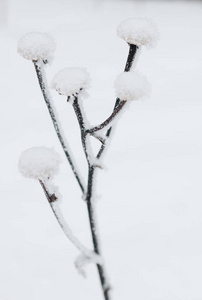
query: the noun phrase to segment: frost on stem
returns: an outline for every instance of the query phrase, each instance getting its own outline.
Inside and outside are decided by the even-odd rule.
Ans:
[[[21,154],[18,164],[19,171],[20,171],[22,175],[28,178],[45,180],[49,178],[54,176],[58,171],[59,169],[59,165],[61,161],[60,157],[53,149],[45,147],[35,147],[28,149]]]
[[[78,256],[75,261],[75,265],[78,271],[82,276],[86,277],[86,274],[84,268],[87,264],[92,263],[102,265],[103,263],[102,257],[94,252],[92,252],[88,254],[90,255],[84,255],[83,253]]]
[[[117,35],[124,40],[129,44],[132,44],[138,46],[142,46],[153,47],[156,45],[157,41],[159,38],[159,33],[157,27],[153,22],[153,21],[148,18],[131,18],[126,20],[125,20],[120,23],[117,28]]]
[[[74,67],[76,68],[66,68],[62,70],[57,73],[56,74],[52,80],[51,85],[52,88],[56,90],[59,94],[64,95],[68,96],[66,97],[71,97],[72,95],[76,95],[81,91],[79,90],[84,90],[89,87],[90,83],[90,76],[86,69],[82,68],[78,68]]]
[[[18,53],[23,57],[26,59],[34,61],[41,60],[45,62],[51,61],[53,57],[53,54],[55,50],[55,42],[53,38],[48,34],[44,33],[33,32],[25,35],[19,40],[18,45]]]
[[[77,238],[73,233],[66,222],[60,209],[60,206],[57,200],[61,198],[57,188],[53,184],[51,180],[53,176],[57,173],[59,168],[60,158],[58,154],[52,149],[44,147],[34,147],[36,148],[31,148],[23,152],[20,157],[18,165],[19,169],[23,176],[34,179],[38,179],[53,212],[60,226],[64,233],[67,237],[81,253],[80,256],[83,262],[81,266],[81,259],[78,260],[77,267],[80,272],[82,268],[85,264],[84,262],[92,262],[97,263],[98,261],[101,265],[101,257],[92,251],[86,248]]]
[[[134,72],[124,72],[119,75],[115,81],[114,86],[116,94],[116,96],[122,100],[137,100],[150,93],[150,85],[146,77],[137,71]]]

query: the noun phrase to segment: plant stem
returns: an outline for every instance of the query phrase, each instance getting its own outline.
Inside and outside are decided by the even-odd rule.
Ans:
[[[120,100],[119,104],[116,106],[112,113],[104,122],[97,126],[93,128],[86,130],[86,134],[87,133],[91,134],[102,129],[107,126],[108,126],[108,125],[115,117],[120,111],[126,103],[127,101]]]
[[[86,136],[87,134],[81,109],[79,103],[77,95],[76,97],[75,95],[73,103],[73,107],[77,117],[81,132],[81,136],[82,144],[86,157],[88,164],[88,180],[87,189],[86,200],[89,220],[94,251],[97,255],[101,256],[100,246],[99,245],[97,233],[97,229],[95,219],[95,212],[94,208],[92,204],[92,191],[94,182],[93,180],[96,167],[91,160],[89,149],[87,146]],[[99,276],[102,289],[104,297],[105,300],[110,300],[109,292],[110,288],[108,283],[107,280],[103,264],[96,263]]]
[[[69,163],[77,181],[79,185],[82,192],[85,193],[84,185],[82,183],[77,171],[76,170],[74,164],[68,151],[61,133],[61,131],[57,122],[55,114],[53,108],[51,104],[50,95],[48,94],[48,90],[44,76],[43,63],[38,61],[33,61],[37,76],[42,93],[48,109],[50,115],[52,120],[53,125],[59,140],[64,151],[66,157]]]
[[[64,233],[68,238],[82,254],[89,259],[90,259],[93,253],[93,252],[89,250],[84,246],[80,243],[80,242],[73,234],[71,230],[67,224],[66,223],[59,208],[53,203],[57,202],[57,196],[54,194],[51,195],[48,191],[48,190],[45,184],[42,180],[39,180],[39,182],[44,192],[46,197],[55,216],[60,226]]]
[[[78,101],[78,97],[76,96],[74,97],[73,106],[74,110],[77,117],[78,122],[80,127],[81,133],[81,138],[82,144],[84,151],[88,164],[89,165],[90,165],[89,154],[87,150],[86,135],[87,135],[86,131],[83,117]]]
[[[125,67],[124,72],[129,72],[132,66],[135,56],[136,53],[138,49],[138,46],[130,44],[129,45],[129,52],[127,60]]]
[[[88,213],[92,238],[93,243],[94,247],[94,252],[99,255],[101,256],[101,254],[97,233],[97,231],[95,219],[95,211],[92,204],[92,197],[93,181],[95,169],[94,165],[89,167],[88,180],[87,194],[86,198]],[[107,281],[106,274],[105,275],[104,265],[97,264],[97,267],[99,275],[101,285],[104,297],[105,300],[110,300],[110,296],[109,293],[110,287]]]
[[[128,72],[130,71],[135,58],[136,52],[137,54],[138,46],[130,44],[129,45],[129,51],[125,67],[124,72]],[[100,149],[96,157],[99,159],[103,153],[104,149],[106,147],[105,144],[101,145]],[[109,138],[112,130],[112,127],[111,127],[107,130],[106,137]],[[117,98],[115,104],[114,111],[119,104],[121,100]]]

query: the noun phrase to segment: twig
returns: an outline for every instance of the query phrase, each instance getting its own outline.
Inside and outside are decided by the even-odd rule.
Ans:
[[[78,97],[76,96],[75,95],[73,103],[73,107],[77,117],[81,132],[81,136],[82,144],[86,157],[88,164],[88,181],[86,199],[88,214],[91,232],[92,239],[93,243],[94,251],[97,255],[101,256],[101,253],[99,244],[98,240],[96,224],[95,219],[95,212],[92,203],[92,194],[93,182],[94,174],[96,167],[92,161],[89,152],[89,146],[87,146],[87,142],[86,138],[87,134],[81,109],[78,101]],[[96,263],[97,267],[101,285],[103,293],[105,300],[110,300],[109,292],[110,288],[109,283],[108,285],[107,278],[105,272],[104,265],[102,264]]]
[[[38,79],[41,90],[48,109],[50,115],[52,120],[53,125],[59,140],[64,151],[66,157],[69,163],[77,181],[80,187],[82,192],[85,193],[85,189],[83,184],[82,183],[80,178],[69,153],[66,145],[63,138],[58,124],[56,118],[51,102],[50,96],[48,92],[48,88],[46,84],[46,81],[44,77],[43,63],[38,61],[33,61]]]
[[[138,49],[138,46],[130,44],[129,45],[129,51],[125,67],[124,71],[127,72],[129,72],[130,71]],[[104,150],[106,146],[107,145],[103,144],[100,149],[96,157],[99,159],[103,153]],[[112,128],[111,126],[107,131],[106,136],[106,138],[109,138],[111,134]],[[117,98],[115,104],[114,111],[119,104],[121,100]]]
[[[54,194],[51,195],[48,191],[48,190],[45,183],[41,180],[39,180],[40,185],[41,185],[46,197],[55,216],[60,226],[64,233],[68,238],[75,246],[86,258],[90,259],[93,254],[93,252],[89,250],[84,246],[83,246],[80,242],[73,234],[71,230],[65,221],[60,210],[59,209],[54,203],[57,202],[57,196]]]
[[[101,256],[100,246],[99,243],[98,239],[97,232],[95,217],[95,212],[92,203],[92,195],[93,183],[95,168],[95,166],[91,166],[89,167],[88,180],[88,184],[86,200],[87,204],[88,213],[92,237],[94,248],[95,253]],[[109,296],[110,286],[108,282],[107,283],[107,278],[105,272],[104,265],[97,264],[97,267],[101,284],[102,289],[105,300],[110,300],[110,294]]]
[[[81,133],[81,138],[82,144],[84,151],[88,164],[89,165],[90,165],[90,161],[89,154],[87,148],[86,136],[87,136],[86,130],[83,117],[78,101],[78,97],[76,96],[74,96],[73,105],[74,110],[77,117],[78,122],[80,127]]]
[[[115,117],[120,111],[126,103],[127,101],[120,100],[118,105],[115,108],[110,116],[103,122],[99,125],[90,129],[86,130],[86,133],[93,134],[95,132],[100,130],[109,125],[109,124]]]

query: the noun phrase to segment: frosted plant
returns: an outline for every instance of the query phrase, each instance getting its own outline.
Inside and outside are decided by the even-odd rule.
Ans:
[[[17,46],[18,52],[21,55],[25,58],[31,60],[33,63],[35,68],[42,94],[48,109],[53,125],[55,130],[64,152],[73,172],[82,192],[85,192],[83,183],[72,159],[69,153],[68,146],[63,135],[62,130],[59,125],[59,119],[56,115],[56,111],[54,107],[52,99],[47,82],[46,83],[45,66],[48,62],[49,64],[49,60],[53,58],[53,54],[55,50],[55,43],[52,37],[44,33],[33,32],[27,34],[20,39]]]
[[[89,87],[90,83],[90,76],[88,72],[83,68],[65,68],[57,73],[54,77],[51,84],[52,88],[59,92],[58,93],[62,95],[67,95],[65,96],[70,97],[79,93],[81,89],[85,89]]]
[[[136,19],[128,19],[119,24],[117,31],[118,36],[127,42],[129,46],[129,52],[124,72],[119,75],[115,81],[114,86],[116,95],[116,99],[114,108],[110,115],[101,123],[95,126],[90,127],[82,109],[82,103],[85,99],[86,90],[90,84],[90,76],[86,69],[80,68],[66,68],[58,72],[52,80],[51,87],[57,91],[73,108],[80,127],[81,138],[81,142],[85,155],[88,167],[87,187],[82,183],[81,176],[76,168],[69,151],[69,146],[65,140],[56,114],[48,84],[46,82],[44,66],[52,59],[55,48],[55,43],[49,35],[38,33],[31,33],[24,36],[18,43],[18,52],[25,58],[32,61],[34,65],[43,97],[45,101],[56,132],[64,152],[81,190],[86,203],[88,214],[93,245],[93,251],[89,250],[81,244],[77,238],[72,233],[65,221],[59,208],[58,201],[59,196],[58,189],[53,185],[52,180],[53,175],[58,171],[59,157],[53,150],[46,148],[32,148],[24,152],[20,158],[19,163],[19,169],[23,176],[38,179],[40,183],[56,218],[65,234],[74,244],[80,252],[75,264],[80,273],[84,275],[83,267],[90,262],[96,264],[99,276],[103,294],[105,300],[110,300],[110,286],[106,274],[105,266],[103,261],[96,223],[94,201],[92,200],[95,181],[94,179],[96,170],[101,167],[100,159],[106,148],[106,142],[109,138],[112,130],[112,124],[128,101],[139,100],[150,92],[150,86],[146,77],[136,70],[132,70],[133,63],[137,52],[142,46],[154,46],[158,38],[158,32],[152,20],[141,18]],[[101,145],[97,155],[93,155],[89,137],[92,136],[100,141]],[[105,135],[98,133],[105,129]]]
[[[28,149],[21,154],[18,164],[19,171],[24,177],[38,180],[43,190],[53,212],[60,226],[65,234],[68,238],[75,246],[81,253],[76,260],[75,264],[81,274],[86,275],[82,267],[86,263],[92,262],[102,264],[101,257],[94,252],[88,249],[76,238],[67,224],[61,212],[59,203],[60,195],[57,187],[53,184],[52,180],[55,175],[59,169],[59,165],[61,162],[60,156],[52,149],[45,147],[35,147]],[[81,256],[82,257],[83,265],[81,262]]]
[[[122,21],[117,28],[117,35],[124,40],[129,44],[131,44],[135,45],[139,47],[141,46],[154,47],[159,37],[159,34],[156,26],[153,22],[153,21],[147,18],[132,18]]]
[[[55,43],[53,38],[47,34],[45,33],[39,33],[33,32],[27,34],[20,39],[18,43],[18,50],[19,54],[23,56],[26,59],[33,61],[43,60],[44,62],[48,62],[53,59],[53,54],[55,50]]]
[[[116,95],[119,99],[132,101],[130,100],[138,100],[150,93],[150,85],[146,77],[139,72],[137,71],[133,71],[135,72],[124,72],[119,75],[116,79],[114,83],[114,87],[115,89]]]

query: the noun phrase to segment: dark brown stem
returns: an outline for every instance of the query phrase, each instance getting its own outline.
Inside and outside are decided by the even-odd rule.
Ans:
[[[52,120],[53,125],[57,135],[62,147],[66,157],[69,163],[77,181],[80,187],[82,192],[85,193],[85,190],[77,171],[76,170],[74,164],[68,151],[58,125],[54,111],[51,105],[51,101],[50,101],[45,82],[43,77],[43,73],[41,69],[40,63],[37,61],[33,61],[35,68],[37,76],[42,93],[48,109],[50,115]]]
[[[67,224],[66,223],[62,214],[59,210],[59,207],[55,207],[54,203],[57,199],[57,196],[54,194],[51,195],[48,190],[45,183],[41,180],[39,178],[39,182],[42,188],[49,203],[53,213],[56,219],[67,238],[71,241],[78,250],[88,259],[90,259],[93,253],[93,252],[89,250],[84,246],[81,243],[73,234],[71,230]]]
[[[95,169],[94,165],[89,167],[88,180],[87,194],[86,198],[88,213],[92,238],[93,243],[94,247],[94,252],[99,255],[101,255],[101,254],[97,232],[95,217],[95,212],[94,208],[92,204],[92,196],[93,182]],[[110,287],[107,281],[107,278],[105,272],[104,265],[97,264],[97,267],[101,285],[104,297],[105,300],[110,300],[110,294],[109,296]]]
[[[78,98],[77,96],[74,97],[73,106],[74,110],[77,117],[78,122],[80,127],[81,133],[81,140],[84,151],[88,164],[89,165],[90,165],[89,154],[87,150],[86,138],[87,132],[86,134],[86,130],[82,113],[79,105]]]
[[[57,199],[56,195],[54,194],[50,195],[50,194],[47,189],[43,181],[41,180],[39,180],[40,185],[41,185],[47,199],[49,203],[55,202]]]
[[[88,164],[89,171],[88,172],[88,181],[87,188],[86,201],[87,207],[90,226],[91,233],[94,250],[94,252],[98,255],[102,254],[101,253],[98,239],[95,218],[95,213],[94,208],[92,204],[92,195],[93,183],[94,174],[96,167],[91,161],[89,155],[89,151],[87,147],[87,143],[86,139],[87,133],[85,126],[83,117],[78,100],[78,96],[74,96],[73,107],[80,127],[81,133],[81,138],[82,144],[86,157]],[[105,300],[110,300],[109,291],[109,285],[107,282],[106,276],[103,264],[102,265],[98,263],[96,264],[97,268],[103,293],[104,297]]]
[[[129,45],[129,51],[125,67],[124,72],[128,72],[130,71],[135,58],[136,52],[137,54],[138,46],[130,44]],[[105,149],[105,144],[103,144],[100,148],[99,153],[98,151],[97,157],[98,159],[102,156],[103,152]],[[109,138],[111,134],[112,128],[111,126],[107,131],[106,136],[106,138]],[[114,109],[114,111],[119,104],[120,102],[120,99],[117,98],[115,104]]]
[[[93,133],[100,130],[109,125],[109,124],[115,117],[120,111],[126,103],[127,101],[123,100],[119,102],[119,103],[115,108],[112,113],[104,122],[97,126],[93,128],[86,130],[86,133],[92,134]]]
[[[130,44],[129,45],[129,52],[127,60],[125,67],[124,72],[129,72],[132,66],[135,56],[136,52],[137,52],[138,46]]]

